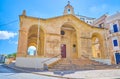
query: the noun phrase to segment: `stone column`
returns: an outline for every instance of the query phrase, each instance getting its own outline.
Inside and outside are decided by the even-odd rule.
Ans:
[[[104,38],[103,42],[104,50],[103,49],[104,53],[104,58],[109,59],[110,59],[110,53],[108,45],[109,44],[108,40],[109,42],[108,37],[110,35],[107,34],[108,30],[104,29],[104,33],[103,34]]]
[[[78,48],[77,46],[78,52],[78,58],[82,57],[81,56],[81,51],[82,53],[81,49],[81,45],[82,47],[81,42],[81,37],[80,39],[81,35],[78,34],[82,34],[78,31],[76,31],[77,35],[77,42]]]
[[[25,57],[27,54],[27,32],[23,30],[19,30],[19,37],[18,44],[17,57]]]
[[[103,59],[107,58],[107,55],[108,51],[107,53],[106,42],[104,38],[103,37],[102,45],[101,58]]]

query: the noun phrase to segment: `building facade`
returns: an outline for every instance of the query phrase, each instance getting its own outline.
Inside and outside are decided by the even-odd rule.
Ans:
[[[110,50],[109,48],[111,55],[112,59],[112,63],[119,64],[120,62],[120,43],[119,45],[120,41],[120,12],[115,13],[117,14],[112,15],[107,18],[106,19],[106,24],[109,26],[105,26],[109,29],[108,42],[109,40],[109,44],[110,48],[109,46]]]
[[[88,24],[91,25],[93,25],[93,23],[95,20],[95,18],[91,18],[91,17],[84,16],[77,14],[76,17]]]
[[[0,55],[0,63],[5,63],[6,56],[4,55]]]
[[[62,58],[77,59],[82,57],[83,56],[84,56],[90,59],[95,58],[106,59],[107,57],[107,52],[105,44],[106,43],[104,33],[105,35],[105,32],[103,28],[94,27],[86,23],[78,18],[74,15],[74,10],[72,6],[71,6],[69,2],[65,7],[63,16],[60,16],[46,19],[27,16],[25,11],[24,10],[22,15],[20,15],[20,28],[19,33],[18,50],[16,60],[16,65],[20,67],[28,67],[32,68],[36,67],[38,68],[42,68],[44,63],[45,60],[50,58],[55,57],[54,59],[48,62],[45,62],[45,63],[49,64],[53,63]],[[30,46],[34,46],[36,48],[36,52],[32,56],[28,54],[28,49]],[[37,66],[33,64],[37,63]]]
[[[111,57],[111,60],[112,64],[116,64],[120,63],[120,44],[119,46],[120,40],[120,12],[117,12],[116,14],[109,16],[111,15],[106,15],[106,14],[101,17],[95,21],[93,25],[96,27],[108,29],[108,31],[106,31],[105,37],[106,35],[106,39],[107,43],[106,41],[107,44],[109,55],[108,55],[110,59]]]

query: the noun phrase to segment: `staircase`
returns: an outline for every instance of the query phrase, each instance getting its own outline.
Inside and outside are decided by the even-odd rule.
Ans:
[[[94,58],[95,59],[91,59],[93,60],[104,64],[111,65],[111,63],[110,59],[106,59]]]
[[[97,62],[93,60],[88,59],[88,58],[83,57],[81,58],[75,59],[71,59],[63,58],[58,62],[57,63],[50,66],[49,69],[51,71],[56,71],[69,70],[87,70],[100,69],[105,69],[112,68],[112,66],[98,62]]]

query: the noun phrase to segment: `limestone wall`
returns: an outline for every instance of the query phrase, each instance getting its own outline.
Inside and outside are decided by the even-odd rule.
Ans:
[[[44,52],[44,57],[52,57],[56,55],[61,54],[61,50],[60,46],[62,42],[61,43],[62,39],[61,41],[61,36],[60,31],[61,33],[61,28],[65,26],[67,27],[71,27],[75,29],[76,33],[75,36],[76,34],[76,39],[74,39],[74,35],[72,38],[71,36],[72,34],[67,35],[67,37],[71,38],[71,40],[75,41],[73,42],[68,42],[69,40],[66,41],[69,43],[71,43],[71,46],[67,45],[69,49],[67,49],[67,54],[68,54],[72,51],[72,44],[75,43],[77,44],[77,56],[75,56],[76,57],[80,57],[82,54],[87,55],[89,56],[87,57],[92,57],[92,44],[91,42],[92,36],[94,33],[98,33],[99,34],[98,37],[100,37],[102,42],[102,57],[100,58],[106,58],[106,52],[107,54],[105,43],[106,42],[105,39],[105,34],[104,36],[105,32],[104,29],[94,27],[89,25],[75,17],[76,16],[70,15],[63,15],[65,16],[61,16],[45,19],[37,18],[25,16],[20,16],[20,29],[22,29],[27,32],[24,33],[28,34],[28,31],[31,26],[35,25],[40,26],[41,30],[42,29],[44,33],[44,42],[43,49],[45,49],[41,52]],[[20,36],[18,37],[20,37],[19,41],[18,50],[18,54],[23,54],[20,56],[26,55],[26,50],[27,52],[26,46],[27,45],[26,42],[27,40]],[[26,45],[24,45],[23,44],[24,41]],[[72,54],[73,58],[75,57],[73,55],[75,54]],[[22,45],[23,47],[20,46]],[[71,48],[69,48],[70,46]]]

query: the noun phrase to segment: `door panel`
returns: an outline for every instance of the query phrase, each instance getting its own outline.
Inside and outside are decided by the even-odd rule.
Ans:
[[[66,46],[67,45],[63,44],[61,46],[61,56],[62,58],[66,58]]]
[[[115,53],[116,60],[116,64],[120,64],[120,53]]]

